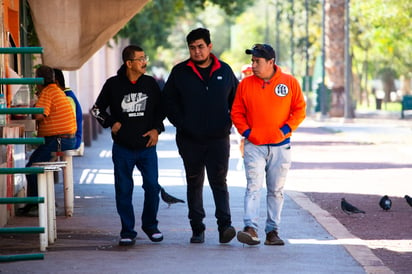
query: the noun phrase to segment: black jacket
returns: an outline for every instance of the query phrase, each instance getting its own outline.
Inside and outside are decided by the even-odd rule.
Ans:
[[[114,142],[131,149],[136,149],[145,148],[149,137],[142,137],[143,134],[152,129],[157,129],[159,133],[164,130],[163,121],[165,117],[164,113],[161,108],[161,92],[159,87],[154,78],[147,75],[143,75],[134,83],[130,82],[126,75],[126,69],[124,65],[118,70],[117,75],[110,78],[106,81],[91,111],[92,114],[104,128],[110,127],[116,122],[123,124],[117,134],[112,136]]]
[[[193,62],[189,60],[184,61],[173,68],[163,90],[163,97],[167,116],[170,122],[176,127],[177,133],[195,140],[204,140],[221,138],[229,135],[232,124],[230,117],[230,111],[236,91],[238,81],[229,65],[219,60],[212,54],[213,62],[210,74],[208,81],[204,81]]]

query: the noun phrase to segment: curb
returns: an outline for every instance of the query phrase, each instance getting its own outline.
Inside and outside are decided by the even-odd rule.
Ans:
[[[394,272],[390,269],[376,256],[373,253],[362,239],[356,237],[352,234],[335,218],[328,212],[324,210],[314,203],[303,193],[295,191],[286,191],[284,192],[297,203],[302,208],[308,211],[316,220],[322,226],[336,239],[336,244],[343,245],[348,252],[364,269],[366,273],[374,274],[375,273],[383,273],[394,274]]]

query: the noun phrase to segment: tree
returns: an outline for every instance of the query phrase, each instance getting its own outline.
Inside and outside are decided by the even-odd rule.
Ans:
[[[343,117],[344,113],[345,99],[344,79],[345,63],[344,40],[345,12],[345,0],[325,0],[325,50],[326,54],[325,65],[326,72],[328,76],[328,85],[331,90],[331,103],[329,115],[333,117]]]
[[[412,28],[410,22],[410,18],[412,18],[412,2],[408,0],[389,1],[383,0],[370,0],[368,1],[351,1],[351,15],[352,29],[351,27],[352,40],[353,62],[355,67],[358,66],[360,71],[363,73],[362,78],[366,79],[371,78],[378,78],[382,79],[382,87],[386,88],[385,101],[389,100],[389,92],[394,90],[393,83],[395,77],[401,75],[405,82],[411,82],[412,54]],[[410,93],[410,85],[405,85],[404,93]],[[363,87],[365,93],[369,88],[366,81]]]
[[[170,47],[169,36],[175,25],[180,19],[197,21],[197,14],[206,8],[211,5],[215,5],[221,8],[228,16],[232,17],[240,14],[253,0],[242,0],[238,1],[224,0],[156,0],[148,3],[117,35],[121,37],[129,38],[131,42],[141,45],[149,55],[155,55],[157,47]]]

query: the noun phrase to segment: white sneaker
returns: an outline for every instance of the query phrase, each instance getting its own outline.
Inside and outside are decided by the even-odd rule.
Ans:
[[[127,238],[121,238],[119,242],[119,246],[131,246],[135,244],[135,239]]]

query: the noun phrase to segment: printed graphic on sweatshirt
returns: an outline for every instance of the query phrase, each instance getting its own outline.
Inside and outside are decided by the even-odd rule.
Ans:
[[[280,97],[284,97],[288,95],[287,94],[289,93],[288,87],[284,84],[278,84],[275,88],[274,92],[276,92],[274,93]]]
[[[148,96],[145,94],[140,92],[138,93],[131,93],[124,96],[121,105],[123,113],[124,112],[128,113],[128,117],[133,117],[144,116],[144,112],[146,109],[146,105]]]

